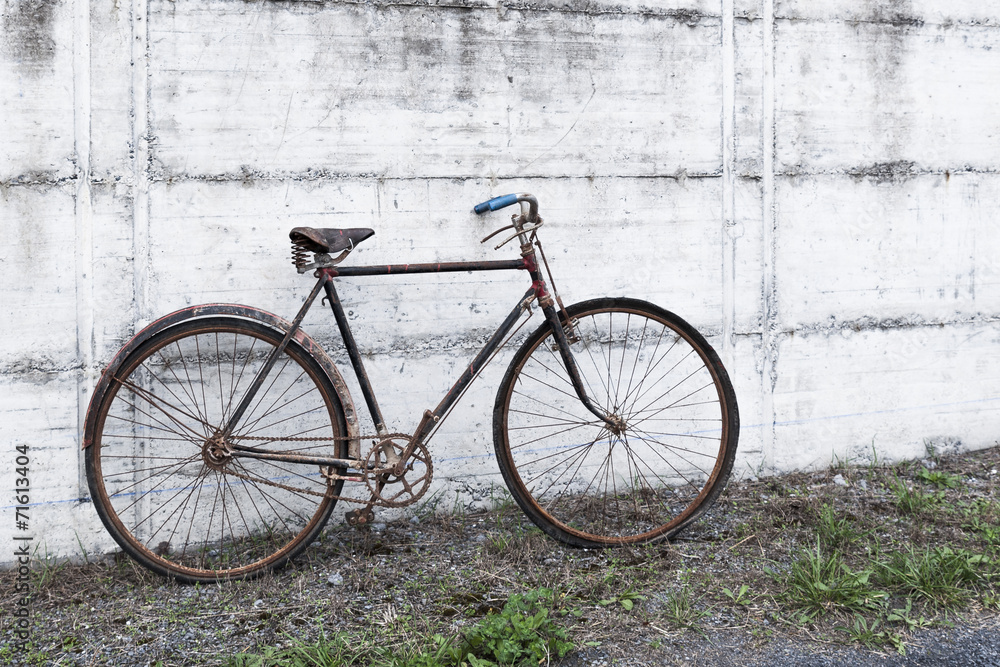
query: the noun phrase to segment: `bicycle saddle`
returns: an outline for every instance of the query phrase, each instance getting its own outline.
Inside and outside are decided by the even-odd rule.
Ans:
[[[289,235],[294,245],[298,246],[306,251],[330,254],[352,249],[358,244],[375,234],[374,230],[366,228],[351,228],[345,229],[297,227],[292,229]]]

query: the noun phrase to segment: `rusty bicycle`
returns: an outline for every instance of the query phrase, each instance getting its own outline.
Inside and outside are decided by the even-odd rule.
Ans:
[[[337,502],[350,504],[348,523],[369,524],[375,507],[404,507],[422,498],[432,482],[433,466],[428,441],[481,370],[539,310],[544,319],[521,343],[500,383],[493,411],[494,452],[504,481],[523,512],[548,535],[574,546],[594,548],[671,538],[707,509],[720,494],[732,469],[740,430],[736,396],[722,362],[703,336],[677,315],[645,301],[614,296],[562,306],[537,233],[543,223],[531,194],[509,194],[475,206],[480,214],[519,204],[520,212],[485,240],[504,232],[521,247],[516,259],[428,264],[342,266],[343,259],[374,230],[297,228],[291,231],[293,261],[299,273],[312,273],[317,281],[292,321],[243,305],[213,304],[190,307],[165,316],[139,331],[115,356],[98,381],[87,413],[83,440],[89,491],[102,522],[120,547],[147,569],[189,583],[249,577],[283,566],[320,534]],[[525,270],[532,284],[436,407],[424,411],[412,433],[389,433],[334,283],[337,278],[501,270]],[[362,435],[351,394],[330,356],[299,325],[321,292],[328,300],[376,433]]]

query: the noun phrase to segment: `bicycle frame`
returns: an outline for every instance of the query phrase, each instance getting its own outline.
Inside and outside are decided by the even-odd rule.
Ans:
[[[387,434],[385,422],[341,302],[333,283],[334,278],[345,277],[404,275],[431,273],[527,270],[533,283],[433,411],[425,410],[397,466],[401,467],[416,446],[427,441],[432,431],[444,418],[496,352],[504,344],[504,340],[533,301],[537,301],[550,325],[577,394],[585,406],[613,429],[618,427],[602,409],[589,399],[572,355],[562,322],[539,269],[532,244],[523,238],[521,259],[465,262],[373,265],[317,269],[316,274],[318,280],[294,320],[281,345],[274,349],[225,427],[224,434],[228,436],[234,429],[276,360],[296,331],[321,290],[325,291],[370,415],[380,438]],[[233,456],[360,470],[363,466],[359,440],[349,443],[349,459],[316,455],[306,455],[269,452],[256,447],[233,444]]]

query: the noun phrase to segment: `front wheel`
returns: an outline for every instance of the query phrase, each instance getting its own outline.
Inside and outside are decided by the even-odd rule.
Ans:
[[[584,407],[571,384],[548,322],[539,327],[518,350],[500,386],[494,409],[494,440],[499,466],[509,489],[524,512],[550,536],[575,546],[590,547],[641,543],[672,536],[709,507],[723,490],[732,468],[738,440],[739,420],[735,393],[718,355],[696,330],[675,314],[641,300],[606,297],[569,306],[571,348],[589,397],[612,417],[613,427]]]

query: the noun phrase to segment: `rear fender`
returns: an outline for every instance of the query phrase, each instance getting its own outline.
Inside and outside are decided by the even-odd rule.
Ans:
[[[292,327],[290,322],[271,313],[252,307],[234,304],[207,304],[185,308],[165,316],[153,322],[134,335],[118,352],[103,372],[92,397],[88,408],[82,445],[84,450],[92,444],[95,433],[98,406],[109,386],[112,378],[130,354],[154,335],[188,320],[219,315],[230,316],[255,321],[284,334]],[[355,408],[347,386],[333,362],[320,345],[300,328],[293,337],[321,366],[337,393],[343,410],[349,438],[349,458],[360,458],[360,433]]]

